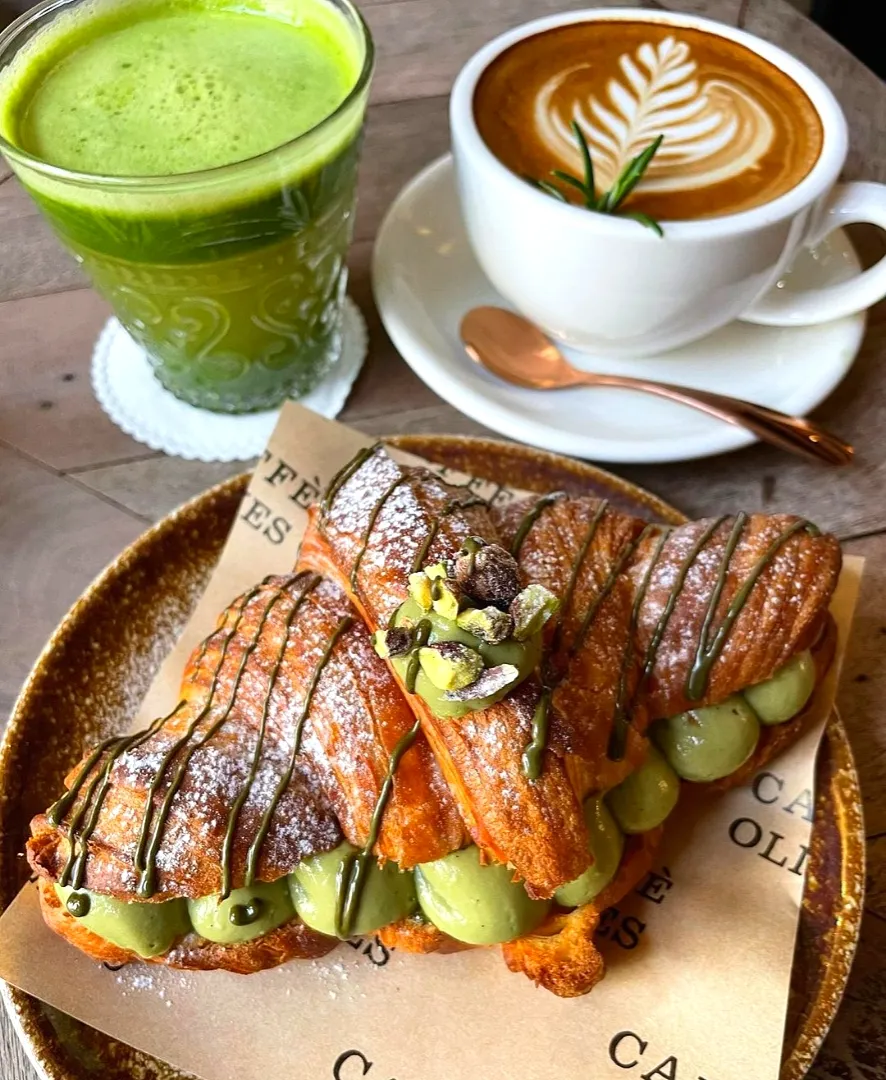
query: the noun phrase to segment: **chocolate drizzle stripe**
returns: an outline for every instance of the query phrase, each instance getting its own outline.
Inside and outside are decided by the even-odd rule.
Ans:
[[[169,816],[173,800],[183,781],[189,764],[195,752],[208,743],[224,724],[232,711],[249,658],[256,649],[270,612],[285,593],[285,585],[273,592],[261,615],[253,636],[243,650],[227,704],[218,719],[191,744],[191,737],[196,731],[197,721],[191,724],[188,731],[165,756],[158,775],[152,783],[136,857],[136,868],[141,872],[137,889],[139,895],[146,898],[152,896],[156,890],[156,858]],[[173,758],[182,749],[184,753],[173,774],[156,817],[152,820],[153,795]],[[214,675],[208,702],[199,715],[203,718],[211,713],[220,673],[234,630],[226,642],[223,655]]]
[[[511,555],[517,557],[525,540],[533,526],[544,511],[556,502],[567,497],[565,492],[559,491],[541,496],[536,501],[520,522],[511,545]]]
[[[687,679],[686,697],[694,701],[700,700],[705,694],[713,666],[721,654],[729,635],[751,592],[760,576],[784,544],[798,532],[807,527],[808,523],[802,519],[795,522],[773,539],[754,565],[730,603],[720,625],[711,639],[710,632],[713,621],[727,578],[731,559],[739,543],[748,516],[741,513],[736,519],[722,558],[716,586],[712,594],[703,624],[695,659]]]
[[[393,790],[394,776],[401,759],[413,744],[420,731],[420,720],[417,719],[411,728],[401,736],[390,755],[386,775],[381,787],[371,819],[366,843],[362,850],[352,853],[344,862],[339,876],[336,905],[336,927],[339,937],[349,938],[373,856],[373,850],[377,842],[386,808]]]
[[[301,593],[294,599],[293,605],[286,619],[281,643],[271,669],[262,706],[260,725],[250,770],[242,789],[233,803],[229,816],[223,841],[221,861],[221,899],[226,901],[232,890],[232,861],[233,843],[241,811],[251,792],[257,776],[265,739],[271,698],[280,672],[294,622],[307,597],[321,581],[320,575],[306,574],[304,580],[304,586]]]
[[[379,515],[389,499],[400,486],[407,482],[408,477],[402,474],[391,482],[374,505],[368,517],[365,528],[360,538],[360,545],[350,575],[350,585],[353,590],[357,591],[357,578],[359,569],[367,549],[370,537]]]
[[[315,670],[305,695],[303,706],[294,730],[292,751],[287,769],[274,791],[270,802],[263,815],[256,834],[247,854],[244,885],[249,886],[255,881],[260,854],[276,810],[292,779],[300,749],[303,731],[321,675],[332,655],[339,638],[354,624],[353,616],[345,616],[340,620],[327,643]]]

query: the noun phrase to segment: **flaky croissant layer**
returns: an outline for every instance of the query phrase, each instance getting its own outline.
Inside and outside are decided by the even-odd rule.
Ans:
[[[755,515],[713,519],[671,529],[641,522],[598,500],[553,495],[493,511],[469,489],[452,487],[427,470],[400,466],[376,446],[343,469],[313,513],[295,574],[267,579],[233,602],[187,664],[178,707],[142,732],[105,741],[67,777],[65,794],[33,823],[28,849],[47,924],[93,957],[116,964],[138,957],[179,966],[249,972],[329,950],[337,938],[378,932],[386,945],[421,952],[502,943],[507,964],[563,997],[587,992],[603,974],[593,935],[603,907],[616,902],[645,874],[682,782],[737,784],[797,735],[834,650],[834,631],[827,610],[841,565],[838,543],[797,517]]]

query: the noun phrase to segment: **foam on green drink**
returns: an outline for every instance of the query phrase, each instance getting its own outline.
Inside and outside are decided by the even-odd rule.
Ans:
[[[129,330],[152,353],[160,380],[187,401],[227,410],[266,407],[287,394],[306,393],[334,354],[345,251],[350,235],[358,143],[366,94],[354,95],[366,60],[366,44],[355,17],[326,0],[265,0],[245,6],[219,0],[87,0],[58,15],[25,45],[0,75],[0,133],[12,146],[61,169],[105,177],[151,178],[143,184],[70,181],[10,156],[14,167],[65,242],[74,250]]]

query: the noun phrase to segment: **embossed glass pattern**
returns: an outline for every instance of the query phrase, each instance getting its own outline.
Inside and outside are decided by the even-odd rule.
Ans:
[[[145,348],[160,382],[183,401],[215,411],[238,413],[273,407],[289,397],[305,396],[324,376],[340,357],[342,304],[347,282],[346,256],[353,229],[355,190],[362,126],[373,59],[372,38],[350,0],[328,0],[346,19],[363,59],[358,82],[335,112],[302,136],[250,160],[186,175],[134,179],[78,173],[50,165],[0,139],[0,148],[65,245],[71,250],[131,335]],[[47,0],[0,36],[0,69],[48,21],[84,0]]]

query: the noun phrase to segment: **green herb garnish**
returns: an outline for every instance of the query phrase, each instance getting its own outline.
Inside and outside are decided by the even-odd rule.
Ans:
[[[590,211],[632,218],[663,237],[663,231],[659,223],[647,214],[640,212],[619,212],[620,206],[636,187],[664,139],[664,135],[660,135],[648,146],[627,164],[609,191],[597,194],[590,148],[583,131],[577,123],[573,122],[571,127],[583,159],[584,175],[583,180],[561,169],[552,170],[551,175],[557,180],[579,191],[582,195],[584,208]],[[540,190],[562,202],[568,201],[565,194],[557,185],[546,179],[540,180],[526,176],[525,180]]]

